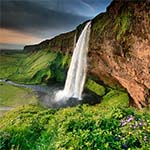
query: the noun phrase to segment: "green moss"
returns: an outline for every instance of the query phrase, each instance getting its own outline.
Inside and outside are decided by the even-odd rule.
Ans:
[[[110,90],[107,94],[103,96],[102,104],[105,105],[109,104],[111,106],[109,107],[113,107],[116,106],[114,107],[118,106],[116,107],[120,106],[124,107],[129,106],[129,97],[127,93],[125,92],[120,91],[116,90]]]
[[[63,56],[62,61],[61,65],[62,63],[62,68],[63,68],[67,67],[70,63],[71,59],[71,56],[67,53]]]
[[[65,80],[68,66],[69,66],[70,61],[70,57],[67,52],[65,55],[64,55],[60,53],[57,53],[57,56],[55,60],[51,62],[50,61],[49,67],[52,73],[52,79],[57,81],[59,82],[63,82]]]
[[[31,82],[35,83],[48,82],[48,81],[51,77],[51,72],[49,68],[45,68],[47,69],[42,69],[38,71],[37,72],[32,78],[32,81]]]
[[[24,81],[28,80],[31,80],[34,76],[35,78],[36,74],[39,74],[40,77],[41,73],[43,75],[41,77],[45,76],[43,74],[44,73],[46,72],[46,74],[48,73],[44,70],[44,69],[48,68],[49,64],[49,62],[52,62],[57,57],[57,53],[53,53],[49,52],[46,50],[40,50],[42,51],[37,51],[39,52],[34,53],[25,59],[23,63],[20,67],[18,71],[17,77],[16,75],[11,78],[15,78],[13,79],[18,78],[20,78],[18,79]],[[43,70],[45,71],[42,71]]]
[[[131,16],[130,18],[131,14],[130,11],[124,8],[120,14],[118,15],[116,20],[115,23],[114,31],[117,33],[117,40],[121,40],[119,39],[125,34],[128,29],[129,31],[130,24],[130,20]]]
[[[100,96],[103,96],[105,93],[105,88],[101,85],[90,79],[89,78],[85,85],[86,88]]]
[[[103,32],[105,28],[110,22],[110,20],[107,14],[100,14],[100,15],[96,17],[93,21],[93,24],[92,29],[95,33],[96,31],[96,34],[100,34],[99,35]]]

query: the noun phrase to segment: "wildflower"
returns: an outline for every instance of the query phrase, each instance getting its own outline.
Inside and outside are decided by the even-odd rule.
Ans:
[[[123,144],[123,148],[126,149],[128,148],[127,144]]]
[[[136,127],[134,124],[133,128],[135,129]]]
[[[123,123],[125,121],[123,119],[119,122]]]
[[[128,123],[124,122],[120,125],[123,126],[124,126]]]
[[[148,140],[147,139],[147,136],[144,136],[144,141]]]
[[[135,125],[136,128],[138,125],[138,123],[136,121],[134,125]]]
[[[133,132],[129,132],[129,135],[133,134],[131,133]]]
[[[133,120],[133,116],[131,115],[130,115],[127,120],[127,122],[131,122]]]
[[[142,122],[141,123],[140,121],[139,126],[142,126]]]

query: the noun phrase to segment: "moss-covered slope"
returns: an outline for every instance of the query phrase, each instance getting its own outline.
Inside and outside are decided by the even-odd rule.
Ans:
[[[58,81],[64,81],[66,76],[66,71],[68,67],[68,65],[70,61],[70,57],[67,53],[63,55],[61,53],[57,52],[51,52],[50,50],[46,49],[42,50],[40,50],[36,52],[32,53],[18,54],[19,55],[13,54],[9,55],[5,54],[2,54],[0,57],[1,57],[1,61],[0,65],[1,71],[0,78],[12,80],[20,83],[33,84],[45,83],[51,81],[49,80]]]

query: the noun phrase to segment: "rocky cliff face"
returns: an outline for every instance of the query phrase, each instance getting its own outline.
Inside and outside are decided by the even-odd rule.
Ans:
[[[146,1],[141,1],[137,2],[133,1],[123,1],[113,1],[108,8],[106,13],[100,15],[93,19],[93,24],[90,44],[89,59],[89,72],[98,76],[100,80],[109,85],[113,86],[118,85],[117,82],[122,86],[127,89],[127,90],[130,95],[134,100],[135,104],[140,108],[150,104],[150,51],[150,2]]]
[[[140,1],[120,0],[114,0],[107,9],[107,13],[103,13],[95,17],[92,21],[92,28],[89,47],[88,60],[88,75],[96,77],[97,80],[101,81],[105,84],[114,87],[122,87],[126,89],[130,95],[135,104],[140,108],[144,106],[150,106],[150,2],[147,0]],[[25,49],[26,51],[31,50],[35,50],[45,48],[49,48],[52,50],[56,50],[65,53],[69,51],[71,53],[73,49],[74,38],[76,33],[77,39],[85,24],[85,23],[79,26],[73,31],[56,37],[50,40],[45,41],[38,45],[34,46],[26,46]]]

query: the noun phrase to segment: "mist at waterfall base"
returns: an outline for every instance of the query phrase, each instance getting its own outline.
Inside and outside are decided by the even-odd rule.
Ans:
[[[62,101],[55,101],[55,96],[57,93],[58,92],[63,90],[63,85],[59,83],[51,83],[51,84],[47,86],[45,85],[33,85],[21,84],[17,83],[7,80],[1,80],[0,78],[0,82],[4,82],[11,85],[18,87],[22,87],[34,90],[36,97],[37,95],[38,101],[42,106],[49,108],[55,108],[53,109],[68,107],[74,106],[80,104],[87,103],[91,105],[93,105],[100,102],[100,97],[98,96],[94,93],[89,91],[90,90],[85,89],[83,92],[82,96],[82,100],[77,100],[79,99],[72,98]]]

